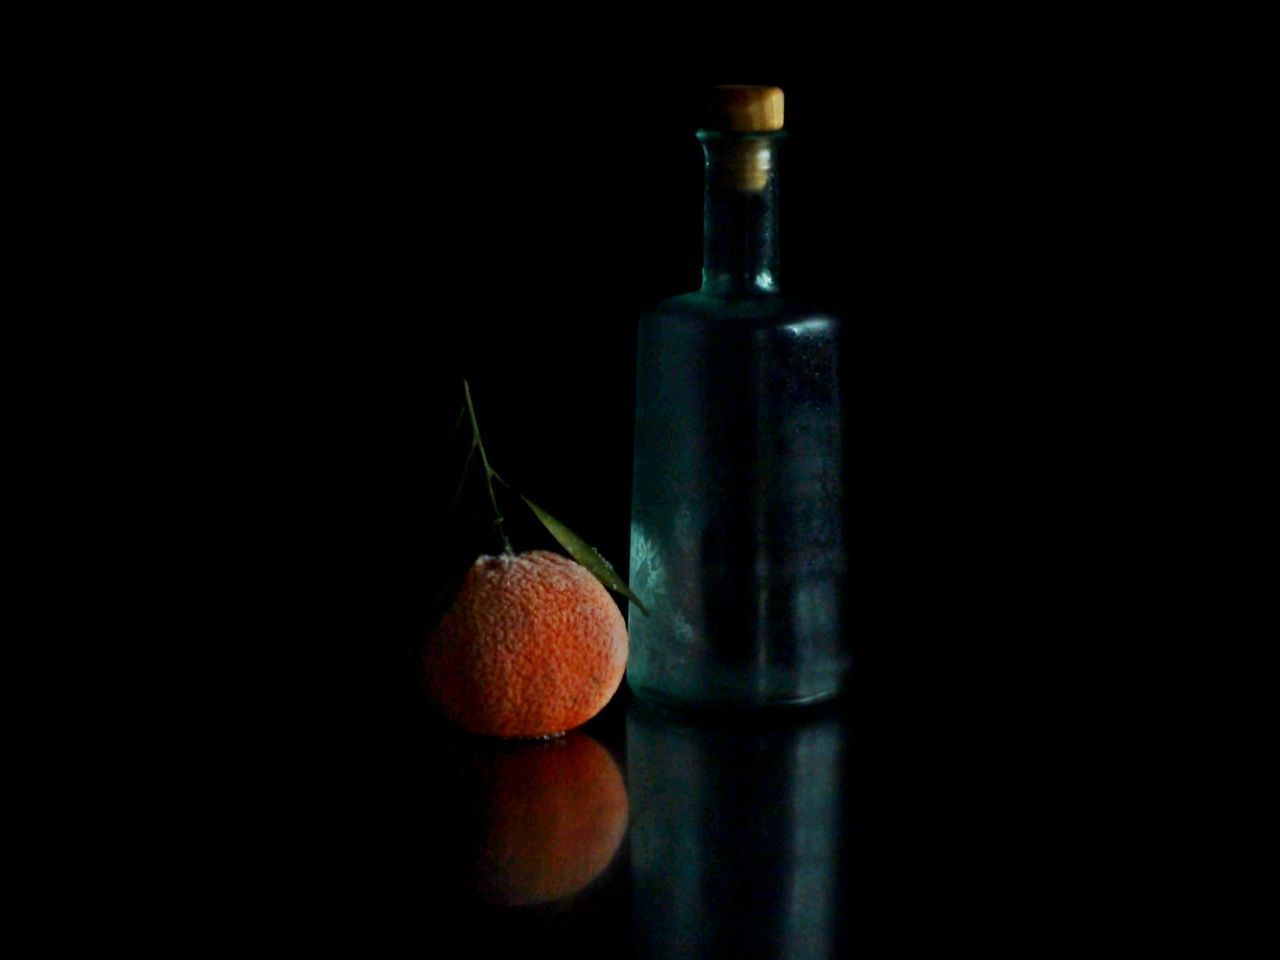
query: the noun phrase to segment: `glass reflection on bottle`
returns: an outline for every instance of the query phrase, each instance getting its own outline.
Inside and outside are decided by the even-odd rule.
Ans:
[[[635,703],[628,716],[627,744],[632,806],[631,851],[639,953],[650,960],[690,956],[767,957],[776,960],[815,960],[835,955],[840,894],[839,872],[843,729],[835,717],[752,731],[678,723]]]

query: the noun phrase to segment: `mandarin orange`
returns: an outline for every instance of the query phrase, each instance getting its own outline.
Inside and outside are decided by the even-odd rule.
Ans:
[[[532,551],[517,555],[481,556],[470,568],[456,597],[430,638],[423,656],[425,685],[431,697],[448,719],[472,733],[509,738],[552,737],[583,724],[601,710],[616,692],[624,674],[628,649],[627,630],[619,609],[603,586],[581,564],[549,551]]]

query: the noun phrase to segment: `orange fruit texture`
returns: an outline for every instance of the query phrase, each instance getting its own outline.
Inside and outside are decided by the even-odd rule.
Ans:
[[[619,848],[627,829],[629,810],[627,793],[620,770],[610,754],[590,736],[577,732],[551,742],[497,746],[485,755],[475,757],[468,771],[465,805],[471,814],[461,827],[469,887],[485,901],[512,906],[545,903],[577,893],[606,869]]]
[[[471,733],[508,738],[552,737],[583,724],[601,710],[617,690],[624,674],[628,649],[627,630],[619,609],[603,586],[581,564],[549,551],[532,551],[516,555],[482,556],[470,568],[456,597],[429,639],[423,658],[425,687],[447,719]]]

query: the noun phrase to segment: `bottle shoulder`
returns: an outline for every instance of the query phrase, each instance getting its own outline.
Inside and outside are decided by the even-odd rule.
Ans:
[[[676,325],[726,325],[756,329],[763,327],[803,325],[812,330],[822,328],[834,330],[841,325],[842,319],[839,314],[805,300],[786,295],[728,297],[694,291],[668,298],[653,304],[642,312],[639,319],[641,327]]]

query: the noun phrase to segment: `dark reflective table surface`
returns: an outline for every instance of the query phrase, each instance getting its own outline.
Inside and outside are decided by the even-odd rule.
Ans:
[[[539,742],[500,742],[457,734],[414,697],[359,734],[357,867],[336,892],[371,908],[370,935],[419,944],[428,956],[445,943],[466,943],[470,949],[547,949],[561,956],[688,957],[752,957],[805,960],[846,955],[861,943],[862,869],[858,731],[851,698],[775,714],[681,716],[637,700],[625,686],[599,716],[564,738]]]

